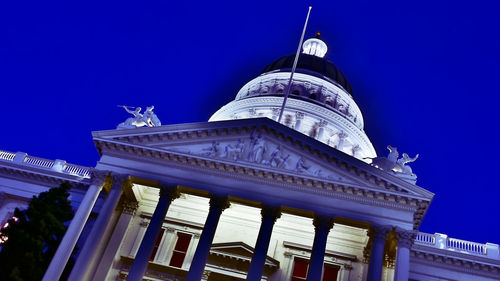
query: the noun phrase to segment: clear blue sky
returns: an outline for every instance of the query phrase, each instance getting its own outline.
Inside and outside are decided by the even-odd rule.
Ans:
[[[412,166],[419,177],[417,184],[437,194],[422,225],[421,231],[445,233],[453,237],[481,242],[500,243],[500,227],[498,223],[500,188],[497,178],[499,172],[497,131],[499,127],[500,23],[498,1],[422,1],[207,1],[191,2],[177,1],[114,3],[61,1],[49,2],[3,1],[0,5],[0,103],[3,114],[0,149],[26,152],[31,155],[91,166],[98,160],[98,154],[93,145],[90,132],[113,128],[129,116],[117,104],[140,106],[156,105],[155,111],[164,124],[206,121],[218,108],[233,99],[240,87],[258,74],[269,63],[281,56],[294,54],[308,5],[313,4],[308,36],[320,30],[329,48],[327,55],[343,71],[353,88],[354,96],[364,115],[366,131],[380,155],[386,155],[385,145],[390,144],[411,155],[420,153],[420,158]]]

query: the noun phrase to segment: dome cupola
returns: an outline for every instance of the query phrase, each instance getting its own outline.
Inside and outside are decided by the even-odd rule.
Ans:
[[[285,125],[359,159],[364,161],[377,156],[374,148],[363,129],[364,125],[361,111],[353,99],[351,87],[342,72],[331,62],[325,58],[328,47],[319,37],[319,32],[316,37],[306,40],[302,46],[302,52],[299,57],[281,122]],[[295,56],[289,55],[278,59],[267,66],[259,76],[250,81],[240,89],[235,99],[215,112],[209,121],[266,117],[277,121],[288,85]]]
[[[322,58],[324,58],[326,53],[328,49],[326,43],[319,39],[321,33],[319,32],[318,31],[315,38],[311,38],[305,41],[302,46],[303,51],[302,53],[310,55],[313,55]]]

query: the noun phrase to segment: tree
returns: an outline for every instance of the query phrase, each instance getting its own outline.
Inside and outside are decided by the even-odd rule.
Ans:
[[[59,244],[63,237],[69,222],[73,217],[73,212],[68,197],[71,186],[68,182],[64,182],[59,187],[50,189],[49,191],[40,193],[38,196],[34,196],[26,210],[20,210],[16,208],[14,215],[17,219],[10,219],[8,226],[2,229],[0,233],[0,239],[5,241],[0,250],[0,280],[41,280]]]

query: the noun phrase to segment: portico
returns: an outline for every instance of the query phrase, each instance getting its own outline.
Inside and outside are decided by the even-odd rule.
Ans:
[[[123,198],[138,202],[138,207],[129,223],[120,223],[120,208],[113,211],[115,229],[106,233],[107,237],[119,237],[122,243],[111,250],[109,246],[101,251],[101,261],[109,260],[107,266],[84,270],[102,274],[89,279],[104,278],[113,274],[127,280],[141,280],[143,274],[151,268],[190,280],[200,280],[209,276],[210,268],[217,270],[208,262],[213,252],[212,243],[234,243],[248,241],[252,255],[239,258],[242,277],[249,271],[248,280],[267,279],[270,268],[269,259],[278,259],[280,268],[287,269],[282,273],[291,275],[297,259],[310,260],[312,267],[322,268],[324,264],[338,271],[338,280],[347,280],[352,267],[357,271],[370,273],[373,278],[381,278],[383,255],[380,251],[380,241],[375,239],[369,265],[361,263],[362,251],[368,242],[367,231],[375,226],[411,230],[418,226],[433,194],[390,175],[268,119],[254,119],[169,126],[129,130],[94,132],[94,139],[101,156],[97,169],[128,176],[135,184],[123,191]],[[251,147],[244,148],[237,157],[218,153],[216,147],[248,142],[258,138],[266,148],[259,162],[248,156]],[[279,147],[293,161],[305,163],[302,168],[288,164],[278,167],[266,161],[267,154]],[[359,243],[350,243],[351,250],[346,251],[342,228],[361,233]],[[182,195],[178,200],[169,195],[163,199],[160,194],[161,186],[170,186]],[[288,251],[284,245],[301,245],[306,251]],[[322,280],[321,272],[307,280]],[[171,267],[182,256],[179,267]],[[292,235],[285,234],[285,229],[296,233]],[[226,257],[239,254],[225,252]],[[225,212],[233,213],[225,219]],[[125,231],[127,235],[116,235]],[[300,225],[290,226],[298,221]],[[345,221],[354,222],[351,226]]]

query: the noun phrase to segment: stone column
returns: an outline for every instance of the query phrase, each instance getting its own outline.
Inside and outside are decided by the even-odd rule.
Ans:
[[[262,276],[270,240],[274,224],[277,218],[281,217],[281,209],[275,207],[263,206],[261,210],[261,224],[258,236],[255,247],[254,253],[246,279],[248,281],[260,281]]]
[[[77,242],[94,205],[103,187],[108,176],[108,172],[105,172],[97,170],[92,170],[92,183],[89,187],[74,216],[60,244],[57,249],[55,254],[43,278],[43,281],[48,281],[59,280],[60,277],[73,250]]]
[[[208,215],[196,250],[190,268],[189,272],[185,281],[199,281],[201,280],[210,250],[211,245],[213,240],[220,217],[224,209],[230,206],[227,197],[220,197],[212,194],[210,201],[210,206]]]
[[[346,139],[348,135],[344,132],[342,131],[341,130],[338,134],[339,141],[337,147],[336,147],[338,150],[342,150],[343,148],[345,143],[345,139]]]
[[[387,236],[389,232],[390,228],[386,226],[381,226],[375,225],[371,227],[373,228],[372,237],[373,241],[368,273],[368,280],[373,281],[380,281],[382,278],[382,271],[384,256],[384,247]]]
[[[316,215],[313,220],[313,224],[315,228],[315,235],[307,277],[307,281],[320,281],[322,276],[323,266],[327,240],[328,234],[330,230],[333,226],[333,219],[328,217],[320,216]]]
[[[95,280],[105,280],[106,276],[112,265],[116,257],[126,233],[130,223],[132,220],[138,207],[138,202],[134,200],[125,200],[122,204],[122,211],[119,219],[113,231],[112,235],[101,259],[99,263],[95,274],[93,278]]]
[[[304,113],[300,112],[296,112],[296,119],[295,117],[296,121],[295,124],[293,128],[298,131],[299,130],[301,126],[301,122],[304,118]]]
[[[68,280],[77,280],[81,281],[90,280],[92,277],[99,260],[97,256],[100,249],[104,248],[106,243],[105,234],[106,230],[110,225],[114,211],[116,208],[123,191],[124,186],[130,185],[129,175],[113,174],[113,184],[109,193],[99,213],[96,221],[78,257]]]
[[[328,122],[324,120],[321,120],[319,124],[319,129],[318,133],[317,140],[321,141],[323,140],[325,128],[328,124]]]
[[[138,251],[127,278],[127,281],[141,281],[147,268],[154,246],[156,240],[160,232],[165,217],[171,202],[178,197],[178,191],[176,186],[160,187],[160,197],[155,210],[145,234]]]
[[[396,229],[397,245],[397,249],[395,271],[395,276],[394,281],[406,281],[409,279],[410,259],[410,249],[412,245],[416,235],[416,231],[401,230],[403,229]]]

